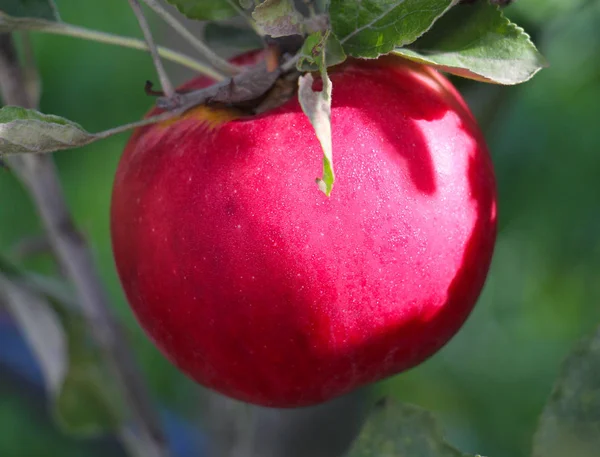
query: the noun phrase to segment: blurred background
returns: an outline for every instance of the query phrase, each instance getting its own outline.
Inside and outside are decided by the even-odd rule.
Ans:
[[[439,353],[419,367],[376,385],[376,392],[425,407],[438,415],[449,440],[464,451],[491,456],[525,457],[530,454],[531,436],[565,355],[579,338],[591,332],[600,321],[600,27],[600,1],[520,0],[504,12],[528,31],[551,65],[527,83],[516,87],[501,87],[454,79],[485,129],[496,168],[500,199],[500,232],[490,275],[478,306],[459,334]],[[78,150],[61,152],[55,156],[70,207],[80,228],[89,240],[116,312],[124,325],[155,400],[160,404],[177,456],[201,456],[207,440],[213,439],[205,417],[212,404],[206,393],[175,370],[145,338],[127,306],[116,275],[110,247],[108,216],[113,175],[128,135],[124,134]],[[59,36],[31,35],[43,82],[41,111],[68,117],[94,132],[139,119],[153,102],[142,91],[147,79],[157,80],[148,54]],[[40,376],[22,339],[5,312],[0,309],[0,457],[123,455],[116,440],[106,439],[91,441],[72,439],[57,430],[49,415]],[[25,193],[10,172],[0,169],[0,252],[17,257],[22,239],[42,235],[42,228]],[[64,21],[117,34],[141,36],[135,18],[124,0],[78,1],[56,0]],[[39,255],[24,264],[42,273],[54,273],[52,259]],[[154,20],[157,39],[171,46],[187,49]],[[168,64],[173,79],[182,83],[192,72]],[[350,414],[341,407],[340,420]]]

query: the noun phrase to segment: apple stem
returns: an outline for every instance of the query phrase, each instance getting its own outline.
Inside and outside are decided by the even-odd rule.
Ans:
[[[241,71],[237,66],[231,64],[217,55],[204,43],[194,35],[174,16],[165,9],[155,0],[141,0],[196,49],[202,57],[203,57],[215,68],[225,76],[233,76]]]
[[[175,89],[163,65],[155,43],[148,23],[145,17],[138,0],[128,0],[131,7],[137,19],[152,57],[153,62],[161,83],[162,88],[167,97],[173,97],[175,94]]]
[[[121,425],[119,432],[120,439],[133,456],[167,457],[169,453],[159,418],[153,407],[142,378],[136,368],[124,335],[110,310],[109,302],[94,264],[91,252],[77,228],[67,207],[52,155],[42,154],[28,154],[9,157],[6,161],[29,192],[36,206],[46,231],[50,245],[66,276],[74,287],[77,300],[91,335],[97,344],[128,405],[135,422],[129,426]],[[6,104],[35,108],[35,97],[28,93],[23,72],[11,34],[3,32],[0,36],[0,91]]]

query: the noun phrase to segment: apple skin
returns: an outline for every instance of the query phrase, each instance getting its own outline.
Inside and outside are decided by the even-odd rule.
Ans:
[[[349,61],[330,73],[333,86],[332,123],[336,183],[329,199],[314,183],[322,171],[322,149],[296,98],[265,114],[242,120],[223,110],[201,108],[172,123],[143,127],[134,132],[120,161],[114,185],[111,213],[112,243],[119,276],[134,313],[151,339],[174,364],[202,385],[246,402],[275,407],[297,407],[319,403],[418,365],[445,345],[467,319],[482,289],[491,260],[496,234],[496,193],[494,173],[485,141],[471,113],[452,84],[435,70],[397,58],[383,58],[376,61]],[[188,88],[207,86],[209,80],[203,77],[184,86]]]

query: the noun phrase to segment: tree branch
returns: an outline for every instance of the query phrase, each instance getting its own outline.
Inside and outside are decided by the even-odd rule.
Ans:
[[[141,377],[137,371],[123,333],[110,311],[108,299],[101,284],[90,252],[83,238],[76,228],[67,207],[52,157],[48,155],[36,155],[32,154],[7,158],[8,163],[29,192],[36,206],[46,230],[52,248],[63,270],[75,289],[77,301],[87,322],[90,332],[97,343],[122,392],[134,419],[134,427],[138,437],[136,449],[132,449],[132,442],[124,440],[130,451],[145,457],[164,457],[168,455],[166,443],[157,414],[154,410]],[[33,104],[26,91],[22,69],[10,34],[2,33],[0,37],[0,90],[6,104],[17,105],[31,108]],[[124,428],[121,435],[128,433]]]
[[[158,15],[181,36],[186,40],[216,69],[225,76],[232,76],[236,74],[240,71],[236,66],[231,64],[217,55],[199,39],[186,29],[184,25],[165,9],[155,0],[141,0]]]
[[[151,54],[153,62],[159,77],[163,91],[167,97],[172,97],[175,93],[175,89],[169,78],[163,65],[155,43],[148,23],[144,15],[138,0],[128,0],[131,7],[137,19]]]
[[[26,30],[73,37],[133,49],[148,51],[149,49],[146,43],[142,40],[130,37],[117,35],[90,29],[62,22],[54,22],[38,20],[24,22],[17,24],[15,30]],[[220,80],[224,79],[223,75],[212,68],[186,55],[158,45],[157,49],[161,57],[180,64],[212,78],[216,80]]]

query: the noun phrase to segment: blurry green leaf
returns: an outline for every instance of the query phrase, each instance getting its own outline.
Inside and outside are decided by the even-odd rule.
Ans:
[[[35,110],[18,107],[7,106],[0,109],[0,156],[21,153],[40,153],[49,152],[81,146],[94,141],[98,137],[87,132],[79,125],[62,117],[43,114]]]
[[[262,3],[257,5],[252,15],[264,35],[269,35],[275,38],[285,36],[302,34],[304,17],[296,9],[293,0],[266,0]]]
[[[511,9],[511,14],[515,13],[520,17],[525,16],[534,23],[543,24],[547,27],[549,22],[556,20],[560,21],[573,19],[574,13],[583,7],[597,3],[596,0],[528,0],[527,2],[519,1],[513,2]]]
[[[333,31],[340,41],[345,52],[349,55],[357,57],[376,58],[391,51],[396,47],[400,47],[413,42],[429,29],[437,19],[445,13],[455,4],[458,0],[331,0],[329,11]]]
[[[297,65],[298,70],[303,71],[317,71],[320,69],[318,64],[315,61],[315,52],[317,56],[321,52],[319,48],[323,40],[324,34],[316,32],[307,37],[300,51],[300,56]],[[326,64],[328,68],[343,62],[347,58],[339,42],[333,33],[330,32],[325,39],[325,46]]]
[[[204,39],[207,45],[212,48],[220,46],[236,49],[240,54],[243,52],[262,48],[263,44],[261,39],[253,30],[236,26],[211,22],[206,25],[204,29]]]
[[[382,405],[378,405],[372,413],[352,447],[347,457],[469,457],[448,444],[444,439],[432,414],[424,409],[411,405],[398,403],[387,399]]]
[[[563,457],[567,456],[582,457],[595,457],[599,455],[600,449],[600,326],[594,335],[579,343],[566,360],[552,393],[545,407],[534,439],[533,450],[533,457]]]
[[[32,18],[43,19],[51,21],[59,21],[60,19],[55,4],[53,0],[2,0],[0,7],[0,13],[4,13],[9,16],[12,16],[16,18]]]
[[[332,85],[327,73],[326,54],[326,43],[329,33],[316,32],[314,37],[319,39],[313,48],[312,61],[319,67],[323,84],[322,90],[318,92],[312,91],[313,77],[311,73],[307,73],[299,78],[299,87],[298,96],[301,107],[310,120],[324,153],[323,158],[323,177],[316,180],[320,190],[328,196],[331,194],[334,181],[334,176],[332,154],[331,111],[331,101]]]
[[[218,20],[225,19],[236,16],[238,13],[232,5],[236,0],[167,0],[167,2],[173,5],[183,14],[190,19],[203,20]]]
[[[83,320],[71,315],[63,315],[63,324],[68,332],[70,365],[63,385],[54,402],[54,413],[58,423],[67,433],[88,437],[95,436],[117,429],[123,421],[125,414],[122,398],[116,385],[110,375],[97,348],[88,341],[86,335],[86,327]]]
[[[478,2],[474,4],[458,5],[437,22],[425,35],[408,47],[394,49],[395,53],[415,61],[432,65],[441,70],[460,76],[483,81],[504,84],[516,84],[526,81],[548,64],[537,50],[527,34],[523,30],[505,18],[499,8],[486,2]]]
[[[2,274],[7,278],[17,282],[23,286],[31,289],[38,294],[43,296],[52,302],[58,302],[63,303],[69,306],[73,306],[73,303],[70,290],[64,282],[56,278],[45,276],[30,272],[25,271],[0,254],[0,274]]]
[[[330,0],[314,0],[313,3],[318,12],[323,12],[327,11],[328,5],[329,7]]]
[[[116,430],[122,422],[122,415],[119,411],[119,403],[118,396],[113,397],[104,384],[107,379],[99,369],[91,363],[84,367],[82,366],[70,370],[60,394],[56,399],[55,412],[57,423],[66,433],[88,437],[92,437]]]
[[[22,279],[2,271],[0,275],[0,295],[22,332],[24,337],[39,363],[48,391],[52,395],[56,395],[60,389],[66,374],[69,361],[67,351],[67,339],[59,317],[47,299],[23,283]]]
[[[0,256],[0,272],[9,278],[20,274],[20,270],[11,262],[6,259],[1,255]]]

